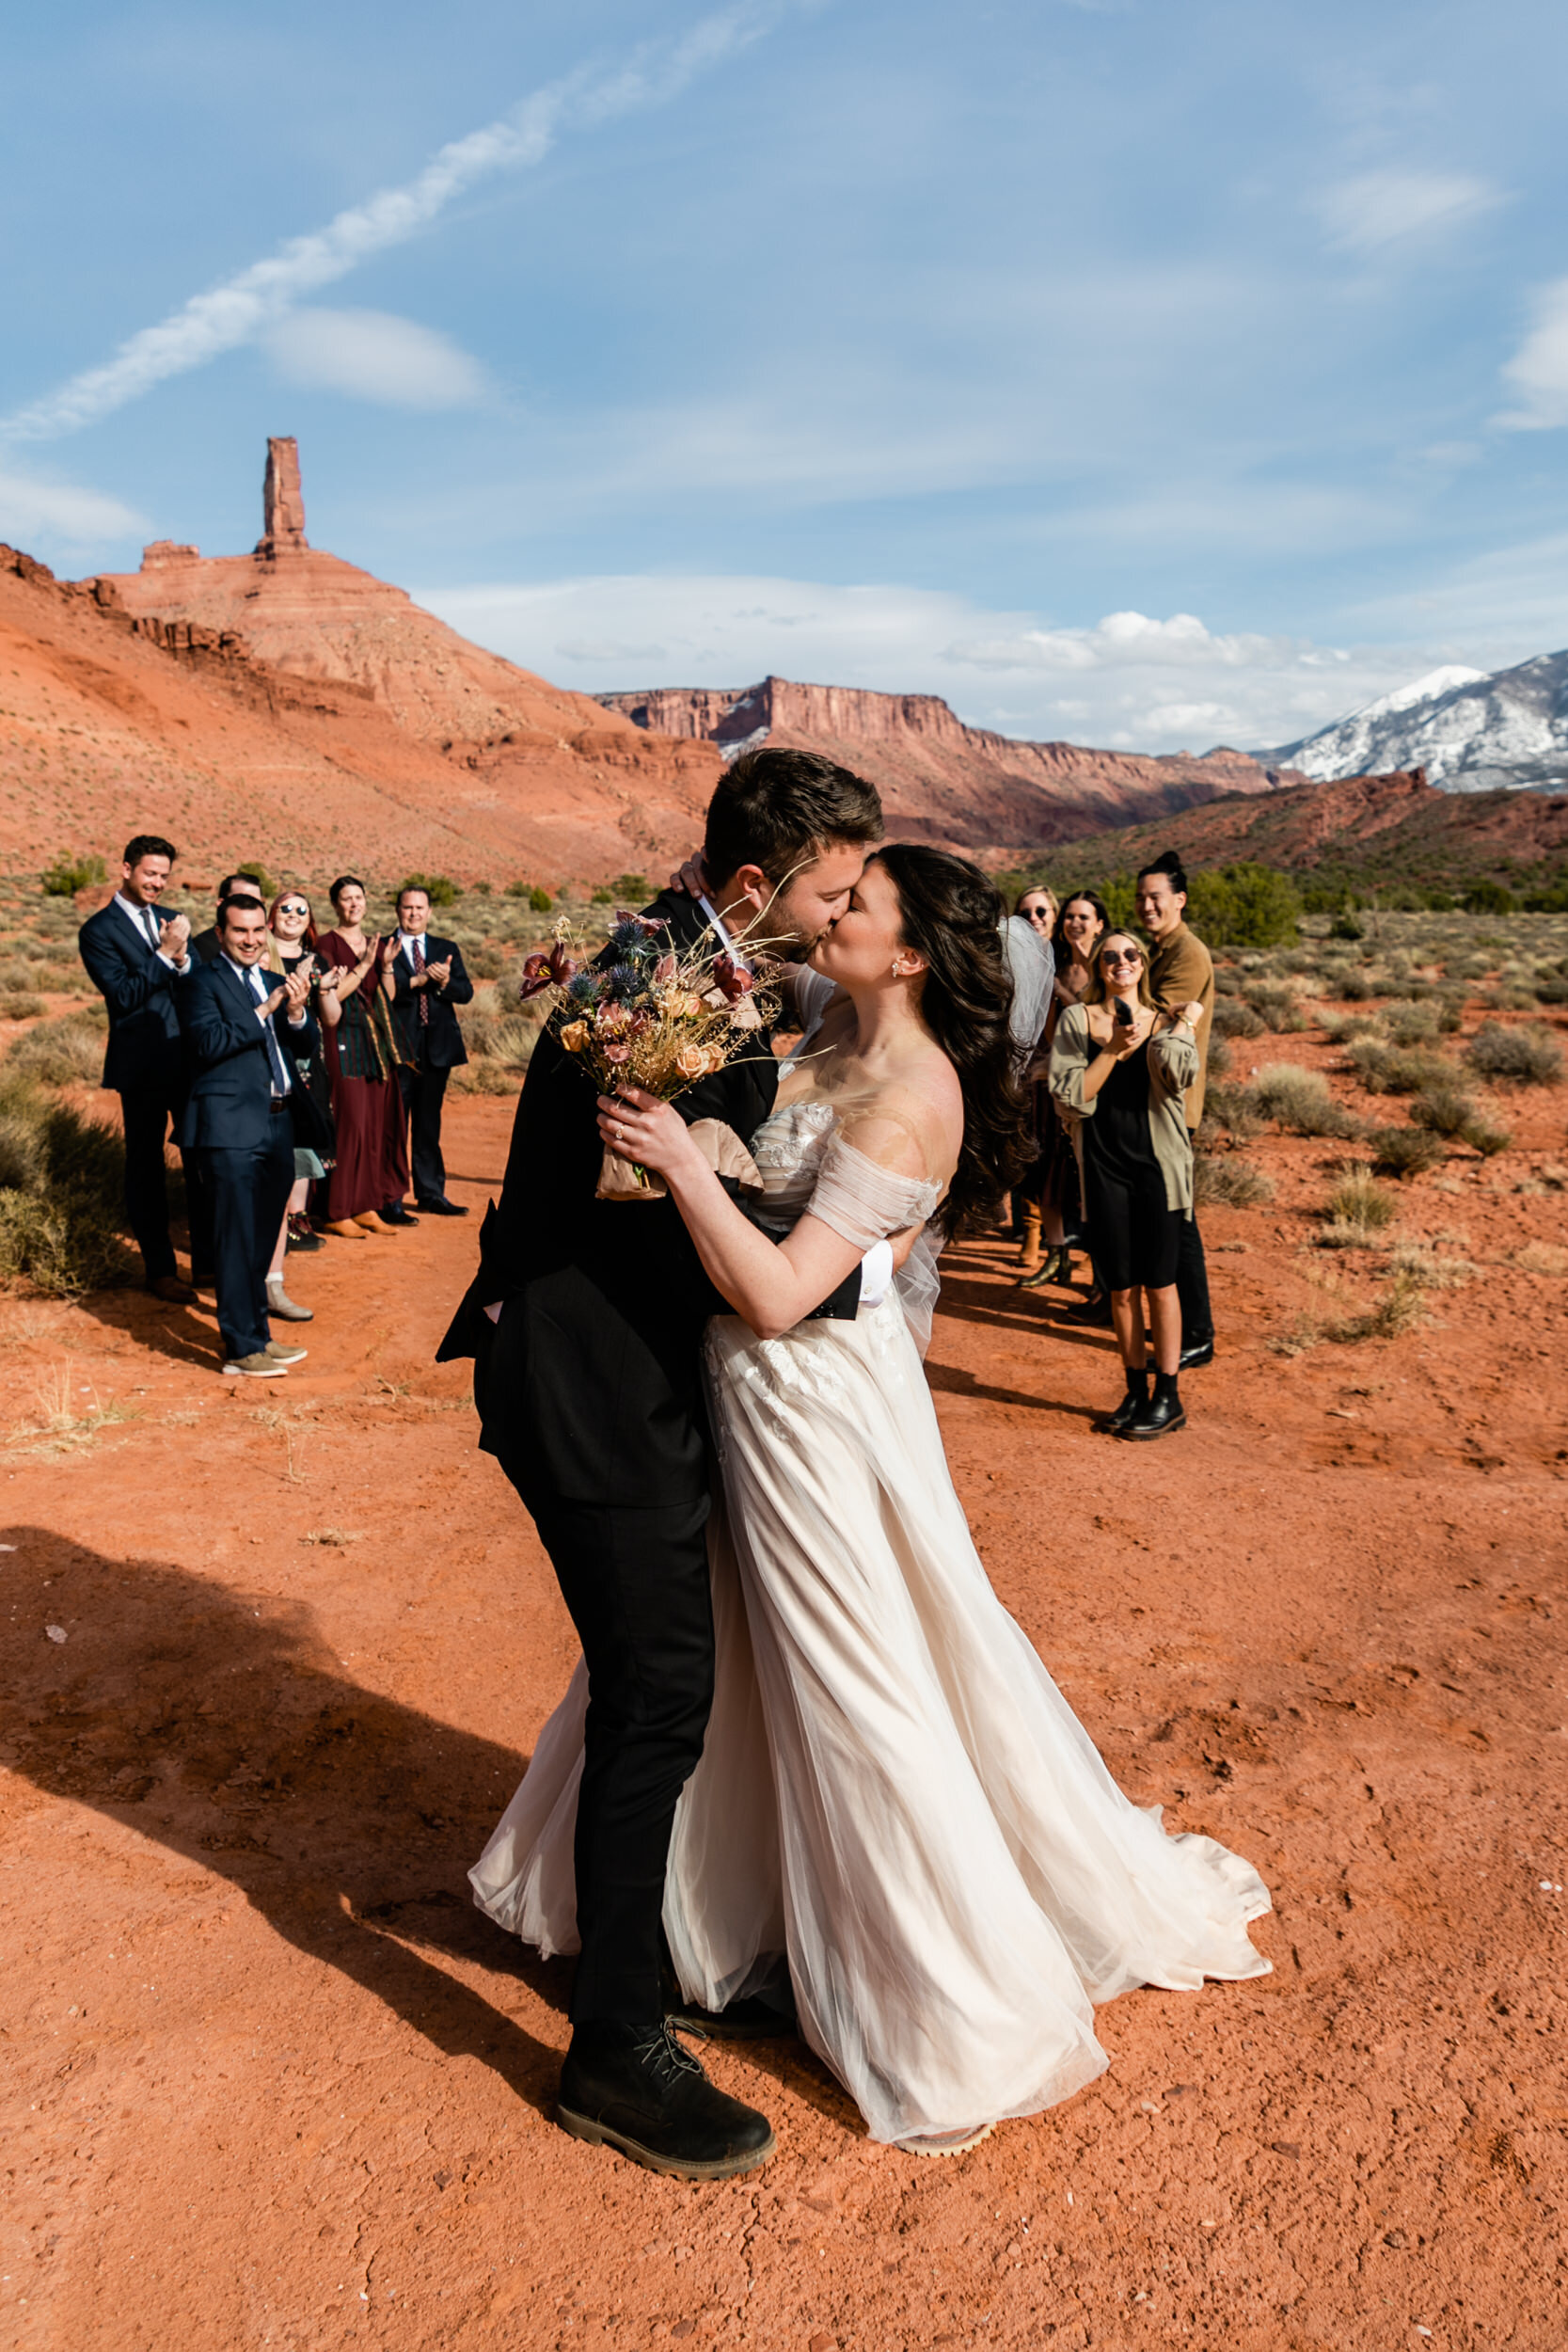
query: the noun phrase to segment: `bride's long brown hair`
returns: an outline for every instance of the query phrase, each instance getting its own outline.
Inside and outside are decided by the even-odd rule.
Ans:
[[[921,1016],[959,1076],[964,1104],[964,1130],[958,1163],[942,1209],[942,1221],[950,1232],[989,1209],[1016,1183],[1035,1154],[1027,1125],[1026,1099],[1009,1030],[1014,984],[1000,935],[1006,902],[986,875],[970,861],[921,845],[900,843],[884,846],[876,856],[895,883],[901,910],[903,943],[920,952],[927,966],[921,996]]]

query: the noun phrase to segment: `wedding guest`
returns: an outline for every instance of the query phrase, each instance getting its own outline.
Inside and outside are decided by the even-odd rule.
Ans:
[[[215,886],[215,901],[218,909],[231,894],[252,895],[260,898],[263,895],[260,877],[246,870],[225,875]],[[217,922],[214,916],[214,923],[196,935],[191,942],[191,951],[199,963],[212,963],[221,951]]]
[[[288,1296],[284,1281],[284,1261],[289,1252],[314,1252],[325,1246],[312,1228],[306,1209],[311,1183],[325,1183],[335,1156],[330,1088],[321,1036],[341,1022],[334,971],[324,977],[316,959],[317,936],[310,901],[298,890],[286,890],[276,898],[269,914],[269,967],[285,977],[303,972],[310,989],[307,1001],[314,1020],[307,1050],[295,1053],[294,1068],[299,1086],[292,1098],[294,1114],[294,1180],[267,1277],[270,1311],[285,1319],[309,1321],[313,1314]]]
[[[395,952],[395,938],[381,939],[363,929],[368,895],[359,877],[344,873],[332,883],[329,895],[338,919],[336,928],[320,935],[315,952],[325,978],[335,973],[341,1021],[324,1036],[336,1137],[336,1160],[328,1177],[323,1231],[341,1238],[361,1239],[396,1229],[381,1213],[383,1203],[401,1200],[408,1181],[401,1100],[396,1078],[397,1055],[382,977]]]
[[[268,986],[266,914],[260,898],[233,895],[218,908],[219,957],[192,974],[182,1015],[193,1073],[180,1133],[182,1145],[198,1156],[212,1194],[216,1304],[226,1376],[275,1378],[306,1356],[306,1348],[270,1337],[265,1273],[293,1179],[293,1130],[290,1097],[297,1082],[292,1059],[312,1024],[307,1008],[308,983],[301,972]]]
[[[78,934],[79,954],[108,1009],[109,1030],[102,1085],[120,1095],[124,1141],[126,1217],[143,1259],[147,1288],[170,1304],[194,1305],[197,1290],[179,1279],[169,1229],[164,1145],[171,1123],[177,1135],[188,1089],[182,1041],[181,1004],[193,969],[188,918],[160,914],[159,903],[168,885],[177,852],[164,837],[142,834],[125,847],[120,882],[109,903],[86,920]],[[194,1281],[210,1281],[211,1227],[199,1167],[184,1161]]]
[[[1031,1115],[1038,1152],[1011,1196],[1011,1236],[1021,1242],[1020,1268],[1022,1275],[1034,1274],[1041,1265],[1039,1188],[1043,1174],[1043,1144],[1040,1121],[1041,1105],[1034,1099],[1036,1090],[1030,1083]],[[1028,923],[1036,935],[1049,949],[1055,923],[1056,900],[1047,885],[1037,883],[1021,892],[1014,902],[1013,918]],[[1046,1104],[1045,1116],[1052,1116]]]
[[[1137,876],[1136,901],[1139,921],[1152,943],[1148,975],[1154,1002],[1168,1014],[1189,1000],[1202,1007],[1196,1029],[1197,1073],[1185,1097],[1184,1113],[1190,1135],[1197,1129],[1203,1112],[1208,1052],[1215,989],[1212,961],[1208,949],[1184,923],[1188,883],[1179,855],[1168,850]],[[1196,1368],[1213,1360],[1214,1334],[1203,1244],[1195,1214],[1183,1226],[1177,1279],[1182,1316],[1181,1369]]]
[[[1181,1326],[1176,1282],[1181,1227],[1192,1214],[1193,1152],[1181,1098],[1196,1075],[1197,1057],[1192,1030],[1203,1009],[1195,1001],[1167,1015],[1153,1003],[1143,947],[1128,933],[1110,930],[1095,948],[1095,975],[1084,1003],[1065,1008],[1058,1020],[1050,1063],[1050,1089],[1078,1126],[1082,1144],[1085,1197],[1091,1248],[1110,1291],[1112,1316],[1126,1379],[1126,1396],[1101,1425],[1122,1438],[1152,1439],[1185,1423],[1179,1392]],[[1155,1378],[1149,1394],[1144,1302],[1155,1343]]]
[[[1093,977],[1093,945],[1108,926],[1109,916],[1102,900],[1093,892],[1078,891],[1064,901],[1052,931],[1054,972],[1052,1000],[1038,1055],[1030,1073],[1035,1127],[1039,1149],[1037,1198],[1039,1220],[1032,1253],[1027,1233],[1020,1269],[1020,1286],[1030,1289],[1071,1279],[1072,1237],[1082,1233],[1080,1173],[1073,1141],[1059,1117],[1049,1090],[1049,1051],[1064,1006],[1081,1002]],[[1092,1289],[1085,1306],[1097,1315],[1103,1303]]]
[[[430,901],[428,892],[411,883],[400,893],[395,953],[388,967],[393,1024],[400,1053],[397,1079],[408,1122],[415,1207],[422,1213],[447,1216],[467,1216],[467,1208],[448,1200],[440,1137],[444,1096],[451,1070],[467,1063],[467,1056],[454,1008],[471,1002],[474,991],[456,943],[429,933]],[[401,1200],[392,1206],[404,1216]],[[386,1206],[382,1214],[398,1220]]]

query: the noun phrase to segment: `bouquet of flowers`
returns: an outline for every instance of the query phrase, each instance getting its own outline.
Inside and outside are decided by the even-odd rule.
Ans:
[[[666,924],[619,909],[607,946],[593,962],[569,921],[556,924],[553,946],[526,958],[519,995],[526,1002],[552,990],[558,996],[547,1024],[562,1047],[579,1059],[602,1094],[635,1086],[666,1102],[744,1054],[777,1009],[775,963],[764,956],[752,956],[750,969],[717,948],[711,930],[684,952],[675,946]],[[656,1198],[665,1191],[660,1178],[607,1152],[598,1187],[598,1198]],[[721,1173],[743,1173],[735,1157],[751,1166],[742,1145],[721,1122],[707,1120],[692,1127]]]

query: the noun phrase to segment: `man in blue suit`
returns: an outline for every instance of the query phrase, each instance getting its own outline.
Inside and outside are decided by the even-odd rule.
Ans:
[[[182,1012],[192,1076],[179,1140],[200,1163],[212,1198],[215,1291],[226,1376],[277,1377],[309,1351],[270,1338],[265,1280],[293,1180],[294,1146],[290,1097],[297,1082],[293,1057],[313,1043],[305,971],[277,984],[263,969],[267,945],[266,913],[259,897],[233,896],[220,905],[216,925],[220,952],[213,961],[198,966],[186,984]],[[287,1051],[274,1024],[281,1012],[291,1032]]]
[[[148,1288],[172,1304],[195,1304],[197,1293],[179,1279],[169,1233],[164,1140],[172,1119],[177,1132],[185,1103],[186,1082],[181,1027],[181,1005],[193,970],[187,918],[161,914],[159,903],[168,885],[176,851],[166,838],[138,834],[126,845],[120,884],[111,901],[84,923],[77,941],[84,965],[107,1004],[110,1026],[102,1085],[120,1094],[125,1151],[126,1216],[143,1257]],[[194,1280],[209,1279],[210,1227],[198,1168],[184,1159]]]

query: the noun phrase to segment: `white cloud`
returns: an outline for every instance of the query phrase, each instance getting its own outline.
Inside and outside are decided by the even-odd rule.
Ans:
[[[149,527],[146,518],[117,498],[82,485],[33,478],[0,469],[0,537],[26,546],[41,539],[73,548],[109,540],[143,535]]]
[[[1547,429],[1568,425],[1568,278],[1560,278],[1543,289],[1534,296],[1532,324],[1517,352],[1504,366],[1502,375],[1523,405],[1502,414],[1494,421],[1511,429]]]
[[[332,390],[391,406],[429,411],[475,405],[485,395],[485,377],[478,362],[443,334],[407,319],[378,311],[308,308],[289,312],[267,330],[265,345],[280,375],[291,384]]]
[[[1312,205],[1328,230],[1331,244],[1341,250],[1369,252],[1423,232],[1449,228],[1506,201],[1504,192],[1479,176],[1465,173],[1387,168],[1351,177],[1319,193]]]
[[[1196,615],[1110,614],[1092,626],[1052,629],[1028,613],[989,611],[958,595],[885,584],[852,586],[766,577],[626,575],[416,591],[419,600],[464,633],[559,683],[593,692],[668,686],[743,689],[772,672],[799,681],[942,694],[966,722],[1028,739],[1061,739],[1149,752],[1285,742],[1324,724],[1433,665],[1431,645],[1326,647],[1292,639],[1214,633]]]
[[[477,183],[498,172],[524,168],[544,160],[562,128],[588,127],[672,102],[697,77],[771,30],[783,8],[741,3],[705,17],[677,40],[644,43],[614,70],[579,70],[527,98],[494,122],[441,148],[415,178],[341,213],[322,230],[290,240],[277,251],[128,340],[109,361],[77,375],[40,401],[0,422],[0,437],[21,440],[56,437],[107,415],[159,383],[250,342],[302,297],[345,276],[362,262],[416,236]]]

